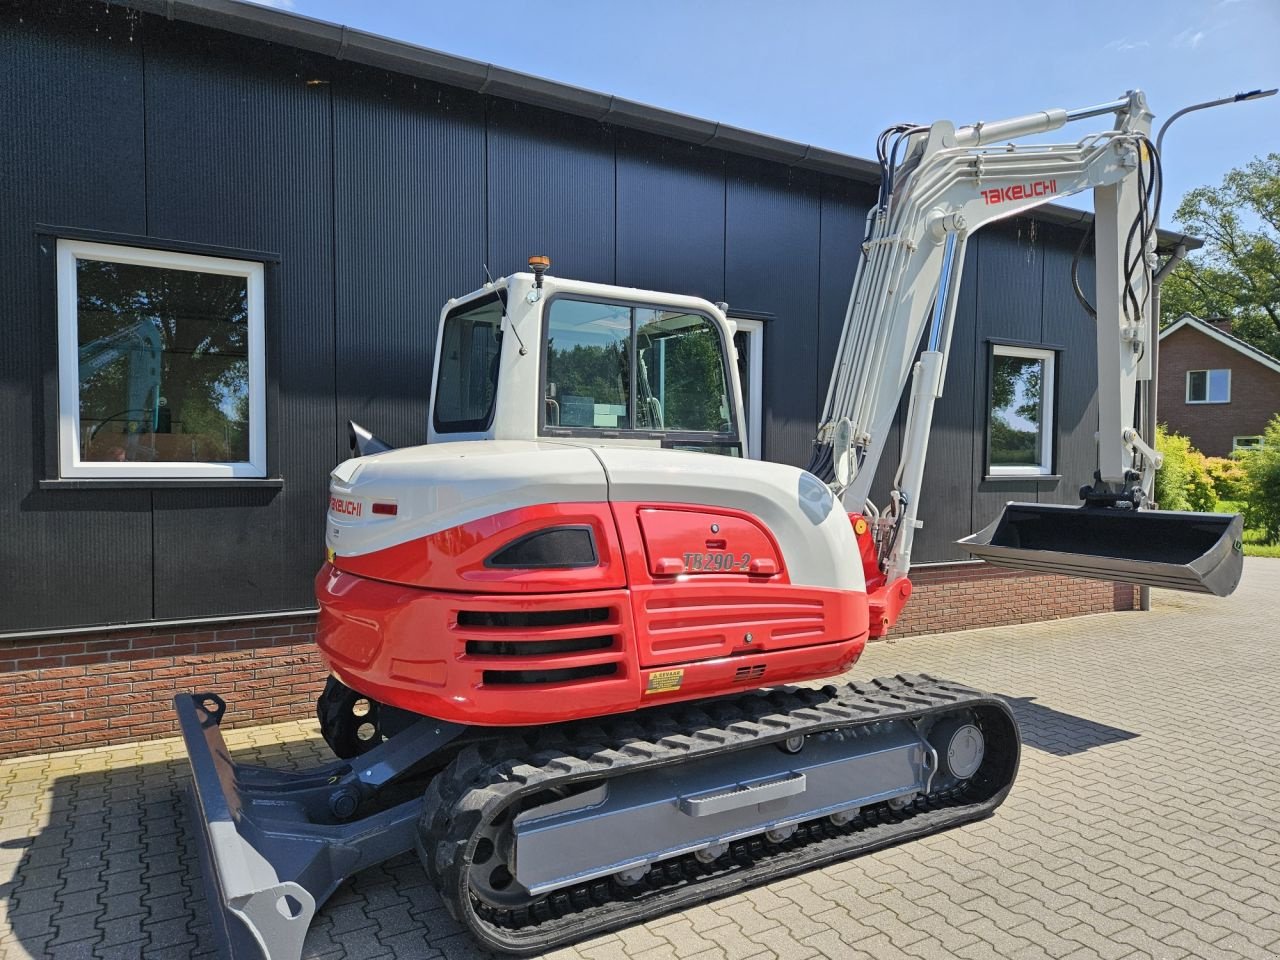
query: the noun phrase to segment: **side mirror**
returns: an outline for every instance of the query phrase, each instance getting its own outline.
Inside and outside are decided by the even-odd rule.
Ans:
[[[393,446],[377,437],[368,430],[354,421],[348,421],[348,432],[350,448],[353,455],[366,456],[395,449]]]

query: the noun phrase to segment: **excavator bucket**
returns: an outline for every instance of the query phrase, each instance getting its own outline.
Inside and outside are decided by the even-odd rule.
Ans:
[[[1128,510],[1010,502],[996,521],[977,533],[957,542],[971,554],[994,565],[1094,579],[1111,580],[1184,591],[1229,595],[1239,583],[1243,564],[1243,523],[1240,515],[1151,510]]]

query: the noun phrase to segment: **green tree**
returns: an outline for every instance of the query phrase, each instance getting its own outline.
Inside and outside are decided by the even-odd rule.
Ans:
[[[1280,153],[1272,153],[1229,172],[1219,187],[1199,186],[1185,196],[1174,217],[1183,231],[1206,240],[1204,248],[1190,256],[1169,275],[1162,289],[1162,323],[1168,324],[1187,312],[1203,318],[1227,317],[1233,320],[1233,333],[1272,355],[1280,355]]]
[[[996,356],[992,371],[992,409],[1008,411],[1029,422],[1039,424],[1043,362],[1035,359],[1006,356]],[[1021,386],[1021,398],[1017,395]],[[1014,404],[1020,398],[1022,403]]]
[[[1213,482],[1215,493],[1220,500],[1236,502],[1247,498],[1247,477],[1244,466],[1240,458],[1236,456],[1231,458],[1215,457],[1206,457],[1205,462]]]
[[[664,423],[667,428],[703,431],[717,431],[727,424],[723,409],[725,402],[725,384],[719,339],[705,323],[666,338],[664,378],[666,389]],[[658,363],[656,347],[649,347],[646,365],[651,381],[657,377]],[[654,382],[651,389],[656,390],[658,384]]]

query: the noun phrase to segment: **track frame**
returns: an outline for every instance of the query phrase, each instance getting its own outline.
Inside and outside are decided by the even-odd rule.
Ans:
[[[837,687],[784,688],[555,728],[519,741],[491,741],[467,747],[427,786],[417,848],[426,871],[452,913],[484,947],[508,954],[528,956],[743,889],[991,815],[1011,790],[1020,761],[1020,739],[1013,713],[1002,699],[959,684],[927,676],[903,675]],[[981,768],[964,784],[934,786],[934,791],[902,807],[877,804],[835,831],[803,825],[787,843],[768,846],[755,836],[733,844],[711,864],[697,862],[693,855],[669,861],[649,874],[653,881],[620,892],[607,878],[561,889],[513,908],[497,908],[480,901],[470,889],[471,857],[490,825],[518,812],[519,801],[556,788],[638,773],[658,773],[670,766],[844,728],[945,716],[967,711],[980,716],[989,749]]]

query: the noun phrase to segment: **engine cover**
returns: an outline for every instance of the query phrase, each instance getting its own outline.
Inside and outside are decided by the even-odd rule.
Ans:
[[[697,453],[556,443],[488,442],[443,444],[384,453],[347,462],[334,471],[328,525],[328,561],[315,582],[321,610],[317,641],[334,675],[350,687],[386,704],[458,723],[490,725],[535,724],[626,711],[652,703],[712,696],[755,687],[830,676],[851,666],[866,643],[868,612],[861,560],[851,523],[824,485],[797,468]]]

